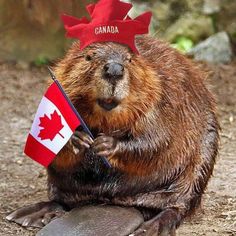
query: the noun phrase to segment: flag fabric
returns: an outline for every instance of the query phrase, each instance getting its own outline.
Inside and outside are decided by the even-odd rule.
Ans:
[[[68,141],[71,137],[75,130],[81,123],[81,121],[75,111],[73,106],[60,86],[56,80],[48,89],[44,95],[40,103],[27,139],[24,151],[29,157],[46,167],[49,165],[58,153]]]

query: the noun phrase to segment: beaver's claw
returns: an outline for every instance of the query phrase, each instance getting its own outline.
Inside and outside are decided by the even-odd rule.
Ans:
[[[75,131],[71,138],[71,143],[73,147],[73,149],[76,154],[80,151],[87,148],[88,149],[93,144],[93,140],[86,132],[82,131]]]
[[[117,150],[117,143],[118,143],[116,138],[109,136],[104,135],[106,134],[100,134],[94,141],[94,142],[91,147],[92,147],[95,152],[98,156],[102,156],[107,157],[115,154]]]

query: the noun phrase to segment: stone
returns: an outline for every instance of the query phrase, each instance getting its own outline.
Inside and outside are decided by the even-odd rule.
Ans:
[[[187,4],[188,4],[188,8],[190,12],[196,12],[200,13],[202,11],[202,7],[204,3],[204,0],[190,0],[192,1],[186,0]]]
[[[74,209],[66,214],[60,218],[54,220],[37,233],[36,236],[96,236],[123,236],[131,234],[137,228],[144,222],[143,217],[141,213],[137,210],[133,208],[128,208],[116,206],[100,205],[95,206],[86,206],[79,208]]]
[[[156,0],[151,2],[151,10],[153,15],[152,20],[155,34],[159,37],[163,38],[163,36],[168,28],[177,20],[184,14],[188,11],[188,6],[189,8],[188,1],[186,0],[170,0],[168,1]]]
[[[183,36],[190,39],[195,43],[199,42],[199,41],[208,37],[213,34],[214,34],[214,29],[213,25],[212,20],[210,17],[197,14],[198,13],[187,13],[181,17],[173,24],[167,29],[164,35],[165,39],[171,42],[175,42],[177,38]]]
[[[220,0],[221,7],[221,11],[217,14],[216,23],[217,27],[219,31],[226,31],[229,35],[231,39],[235,46],[236,44],[236,1],[228,0]]]
[[[220,0],[205,0],[203,6],[203,13],[206,14],[211,14],[218,13],[220,10],[221,9],[220,4]]]
[[[232,59],[233,54],[228,34],[225,32],[220,32],[214,35],[213,35],[204,41],[200,43],[190,50],[188,54],[193,56],[195,60],[202,61],[206,61],[212,63],[229,63]]]

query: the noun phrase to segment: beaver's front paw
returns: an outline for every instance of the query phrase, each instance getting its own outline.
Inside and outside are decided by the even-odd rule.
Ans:
[[[104,135],[106,134],[99,134],[99,136],[95,139],[93,144],[91,146],[92,148],[98,156],[102,156],[106,157],[114,155],[117,151],[118,147],[118,142],[116,138],[109,136]]]
[[[83,150],[87,148],[87,149],[90,148],[93,143],[93,140],[86,132],[82,131],[75,131],[71,138],[71,143],[73,147],[73,149],[76,154]]]

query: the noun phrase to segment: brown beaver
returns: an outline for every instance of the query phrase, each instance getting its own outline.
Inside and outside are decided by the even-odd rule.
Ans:
[[[48,168],[48,189],[50,202],[38,204],[15,211],[7,218],[25,226],[41,226],[49,221],[63,209],[69,210],[78,206],[94,203],[104,203],[135,207],[143,213],[146,221],[134,234],[138,235],[144,232],[148,235],[154,232],[164,235],[174,235],[175,230],[184,218],[194,212],[200,204],[202,196],[212,173],[218,150],[219,128],[215,112],[215,103],[212,95],[204,85],[205,75],[188,59],[161,41],[144,36],[136,39],[136,44],[140,54],[133,54],[126,46],[110,42],[93,44],[80,52],[79,43],[75,43],[64,58],[55,67],[56,74],[65,91],[95,136],[94,141],[82,130],[76,131],[72,138]],[[113,167],[108,169],[101,156],[106,157]]]

